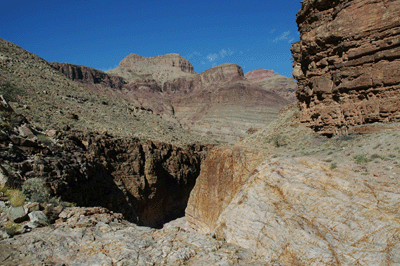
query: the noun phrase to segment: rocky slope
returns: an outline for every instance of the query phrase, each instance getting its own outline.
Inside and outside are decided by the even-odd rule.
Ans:
[[[83,67],[65,64],[56,67],[63,70],[64,74],[57,70],[49,63],[37,56],[6,40],[0,39],[0,92],[10,103],[17,113],[25,116],[31,123],[44,129],[52,129],[60,130],[65,127],[72,128],[87,132],[94,131],[111,133],[116,136],[126,136],[139,137],[178,144],[185,144],[209,141],[200,136],[191,134],[178,125],[167,121],[147,108],[140,104],[140,100],[132,101],[123,99],[129,90],[140,90],[142,86],[140,82],[133,84],[131,88],[125,88],[125,81],[121,78],[110,76],[101,71]],[[156,82],[146,83],[150,90],[154,89]],[[64,75],[69,75],[75,82],[69,79]]]
[[[399,99],[400,79],[399,65],[400,61],[400,1],[364,1],[360,0],[330,1],[326,0],[320,1],[309,0],[304,2],[297,16],[297,21],[302,40],[292,46],[292,52],[294,60],[293,76],[298,80],[298,87],[297,95],[302,111],[301,120],[316,131],[328,135],[345,133],[349,127],[366,123],[400,121]]]
[[[268,91],[273,92],[284,98],[290,102],[294,102],[297,101],[296,95],[295,93],[297,89],[297,85],[296,81],[292,78],[285,77],[275,73],[271,70],[260,69],[248,72],[245,74],[245,78],[250,81],[259,85],[264,89]]]

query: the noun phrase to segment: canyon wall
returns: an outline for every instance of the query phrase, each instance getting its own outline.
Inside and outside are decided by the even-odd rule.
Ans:
[[[318,132],[328,136],[346,133],[353,126],[367,123],[400,121],[400,13],[400,0],[387,1],[365,0],[343,0],[339,1],[321,0],[309,0],[303,2],[301,10],[297,14],[297,21],[301,37],[299,42],[293,44],[291,51],[294,59],[293,77],[298,81],[297,97],[302,111],[301,121]]]

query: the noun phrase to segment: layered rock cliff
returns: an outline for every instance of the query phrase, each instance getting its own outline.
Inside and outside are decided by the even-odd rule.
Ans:
[[[316,131],[322,134],[329,135],[346,133],[351,126],[367,123],[400,121],[400,67],[400,1],[396,0],[387,1],[363,0],[321,1],[309,0],[303,2],[302,8],[297,15],[297,21],[301,37],[300,41],[292,45],[294,64],[293,75],[298,81],[297,97],[301,106],[302,114],[301,120]]]

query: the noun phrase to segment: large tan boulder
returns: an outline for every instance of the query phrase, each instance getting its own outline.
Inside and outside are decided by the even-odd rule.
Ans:
[[[383,180],[355,172],[351,169],[341,168],[331,170],[328,165],[309,158],[278,158],[262,161],[262,152],[258,153],[254,150],[248,152],[246,148],[236,148],[226,147],[213,152],[213,160],[207,160],[189,200],[186,216],[193,227],[201,232],[213,234],[226,239],[228,243],[233,243],[254,250],[267,261],[278,261],[285,265],[392,265],[400,263],[400,226],[398,208],[400,204],[400,179]],[[237,175],[220,174],[226,172],[235,172],[242,169]],[[234,156],[234,152],[243,156]]]
[[[217,220],[219,216],[229,204],[238,191],[251,175],[255,173],[257,167],[263,160],[266,153],[262,150],[242,147],[219,147],[209,152],[208,156],[202,166],[200,175],[196,181],[196,184],[190,195],[188,205],[185,211],[187,219],[193,228],[202,233],[211,233],[215,228]]]

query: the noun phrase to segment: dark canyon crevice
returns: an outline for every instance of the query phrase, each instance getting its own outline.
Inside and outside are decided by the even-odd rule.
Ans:
[[[30,124],[25,124],[26,120],[14,119],[9,121],[10,131],[1,131],[0,142],[0,151],[1,173],[9,177],[9,185],[18,187],[26,180],[32,178],[43,178],[50,189],[52,196],[57,197],[64,201],[73,202],[80,206],[101,206],[123,214],[126,219],[137,224],[159,228],[166,222],[183,216],[190,193],[200,172],[200,166],[208,151],[211,146],[196,144],[178,147],[173,145],[155,141],[143,141],[136,138],[124,138],[98,133],[83,133],[79,131],[53,131],[39,141],[33,137],[28,141],[27,137],[19,135],[21,131],[28,131],[37,134]],[[11,108],[1,108],[2,117],[17,117]]]

